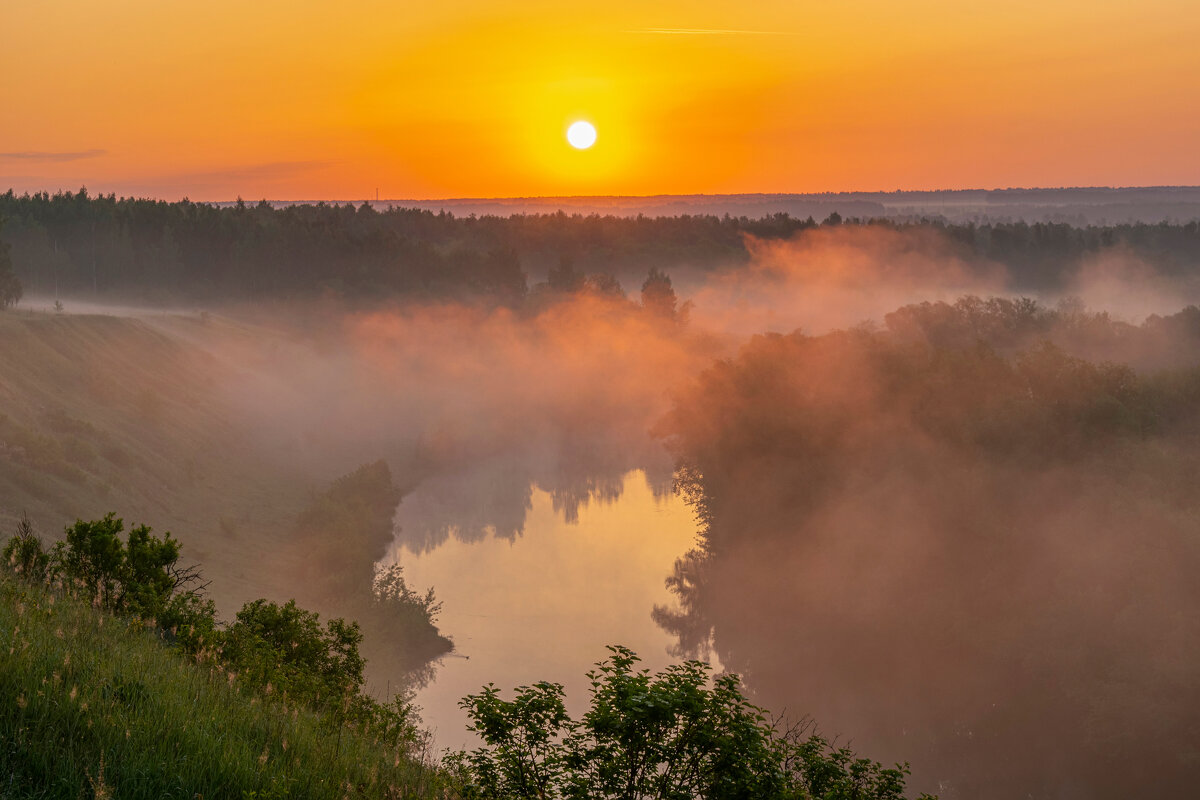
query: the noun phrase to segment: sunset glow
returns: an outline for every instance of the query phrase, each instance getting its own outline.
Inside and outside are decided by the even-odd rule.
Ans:
[[[871,0],[815,6],[772,0],[738,7],[716,2],[610,3],[601,8],[487,0],[420,6],[370,2],[346,9],[310,2],[164,4],[143,0],[114,4],[61,0],[9,5],[4,14],[3,65],[11,79],[0,84],[0,184],[22,191],[65,187],[203,200],[263,196],[280,199],[433,197],[871,190],[905,188],[1200,183],[1200,47],[1200,5],[1187,1],[962,4],[939,0],[900,4]],[[603,134],[585,160],[562,137],[566,126],[585,117]]]

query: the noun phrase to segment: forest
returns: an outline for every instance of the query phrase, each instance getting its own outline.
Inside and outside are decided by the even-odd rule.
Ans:
[[[714,271],[741,266],[752,258],[749,240],[783,241],[813,227],[843,223],[836,211],[820,222],[779,213],[756,218],[722,216],[626,217],[556,213],[474,217],[398,207],[380,211],[367,204],[304,204],[275,207],[265,201],[222,205],[96,196],[82,189],[73,193],[0,194],[0,235],[11,244],[15,272],[29,295],[97,297],[179,305],[223,301],[332,296],[364,303],[398,299],[473,299],[519,306],[532,284],[563,264],[595,276],[601,286],[643,275],[650,269]],[[1078,227],[1063,223],[951,223],[932,218],[920,221],[846,220],[862,225],[918,234],[925,229],[944,236],[960,259],[979,265],[1000,265],[1010,276],[1012,290],[1028,292],[1061,288],[1082,259],[1115,247],[1154,264],[1164,275],[1179,275],[1200,258],[1200,223],[1139,223]]]

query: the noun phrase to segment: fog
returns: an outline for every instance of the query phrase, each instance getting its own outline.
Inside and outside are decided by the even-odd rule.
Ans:
[[[417,549],[438,544],[435,528],[470,538],[490,532],[509,537],[518,535],[531,483],[549,491],[568,517],[591,498],[612,497],[626,472],[644,468],[661,491],[670,488],[671,461],[646,432],[668,406],[668,390],[702,367],[714,354],[713,342],[649,315],[632,303],[581,295],[527,316],[508,309],[446,304],[325,315],[306,321],[304,339],[240,349],[221,348],[221,358],[237,358],[245,377],[229,390],[232,401],[251,419],[264,442],[298,462],[336,473],[371,457],[387,457],[402,487],[428,486],[428,494],[442,497],[441,512],[457,518],[431,522],[429,532],[401,531]],[[435,541],[417,544],[428,533]],[[294,325],[295,319],[271,324]]]
[[[726,276],[742,298],[783,297],[771,306],[818,334],[758,337],[680,394],[660,429],[685,469],[678,474],[704,528],[702,546],[678,562],[670,582],[678,602],[658,607],[655,617],[676,635],[679,656],[716,654],[727,668],[743,674],[761,704],[811,716],[821,728],[882,759],[911,761],[915,788],[952,797],[1074,797],[1183,796],[1195,782],[1200,688],[1192,670],[1200,645],[1195,616],[1200,545],[1195,489],[1197,313],[1155,317],[1195,297],[1194,285],[1114,250],[1083,264],[1055,309],[1006,298],[1003,272],[973,273],[943,242],[906,239],[888,232],[834,231],[755,251],[758,261],[746,274]],[[938,288],[989,289],[1000,298],[937,302]],[[932,289],[932,299],[878,316],[878,310],[911,301]],[[865,316],[881,323],[827,333]],[[1088,312],[1080,298],[1106,302],[1105,312]],[[739,325],[753,313],[735,304],[731,318]],[[1136,369],[1079,361],[1131,363]],[[1190,369],[1160,376],[1158,368]]]
[[[201,408],[196,435],[238,443],[236,474],[275,469],[288,483],[267,506],[280,520],[275,529],[255,528],[250,516],[226,539],[198,524],[193,532],[202,552],[225,549],[262,566],[238,591],[304,596],[320,564],[308,539],[289,540],[306,502],[339,476],[383,458],[401,501],[395,529],[388,520],[365,537],[340,539],[356,565],[417,556],[447,545],[520,540],[539,496],[567,526],[593,505],[620,504],[627,474],[641,470],[653,495],[664,496],[675,483],[697,514],[696,549],[662,577],[676,597],[636,621],[639,631],[652,613],[679,656],[715,654],[726,668],[743,673],[757,702],[795,717],[806,715],[871,758],[912,762],[915,788],[954,797],[1124,797],[1139,793],[1178,794],[1200,777],[1200,686],[1193,674],[1200,647],[1195,576],[1200,559],[1195,402],[1200,325],[1195,265],[1158,265],[1115,247],[1083,260],[1062,287],[1025,303],[1010,271],[974,256],[936,230],[830,224],[781,240],[746,240],[751,261],[717,270],[674,269],[675,311],[604,293],[535,291],[524,306],[452,301],[384,301],[365,307],[330,299],[236,305],[163,316],[138,307],[119,312],[193,355],[187,386],[159,389],[181,407]],[[175,482],[170,491],[199,505],[218,501],[216,484]]]
[[[1142,423],[1123,416],[1144,397],[1113,399],[1126,375],[1092,374],[1060,356],[1031,357],[1013,372],[1005,362],[960,351],[958,364],[856,335],[758,340],[731,367],[715,369],[681,402],[667,426],[681,457],[702,477],[685,477],[707,522],[703,547],[677,565],[673,583],[680,605],[659,608],[658,618],[679,636],[680,655],[704,654],[711,647],[727,667],[745,674],[760,703],[812,715],[821,726],[881,758],[912,761],[917,788],[963,797],[1122,797],[1151,784],[1179,794],[1194,776],[1194,728],[1200,708],[1200,686],[1190,672],[1200,635],[1194,621],[1197,557],[1193,408],[1151,436],[1129,431]],[[1045,391],[1025,403],[1022,392]]]
[[[1100,252],[1082,262],[1067,287],[1065,296],[1078,298],[1086,307],[1107,312],[1126,321],[1139,324],[1152,315],[1167,315],[1177,312],[1182,306],[1200,303],[1200,275],[1189,265],[1174,266],[1164,269],[1122,247],[1113,247]]]
[[[1149,315],[1173,315],[1186,305],[1200,303],[1200,279],[1192,264],[1154,264],[1123,246],[1106,247],[1072,264],[1054,267],[1061,285],[1049,290],[1029,290],[1006,266],[983,259],[936,228],[897,228],[881,225],[833,225],[807,230],[785,240],[763,240],[746,235],[746,246],[751,255],[750,263],[704,274],[682,272],[675,276],[681,295],[693,301],[692,320],[711,331],[745,337],[764,332],[788,333],[799,328],[812,334],[869,323],[881,323],[886,314],[909,303],[952,302],[965,295],[1033,298],[1051,308],[1065,301],[1071,308],[1107,313],[1111,318],[1140,326]]]

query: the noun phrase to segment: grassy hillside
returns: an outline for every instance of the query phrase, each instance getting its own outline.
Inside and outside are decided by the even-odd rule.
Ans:
[[[208,664],[190,664],[141,626],[29,584],[0,569],[0,798],[261,798],[304,797],[418,798],[436,796],[437,775],[414,758],[420,753],[391,749],[376,742],[369,731],[357,731],[276,697],[264,699],[240,688],[238,679]]]
[[[156,527],[187,538],[190,556],[205,562],[219,604],[232,607],[270,590],[268,576],[247,571],[246,564],[262,564],[286,533],[286,524],[303,506],[309,481],[290,465],[254,449],[221,390],[239,380],[235,370],[195,342],[238,334],[231,321],[194,315],[148,319],[93,315],[9,313],[0,315],[0,525],[7,529],[25,512],[45,535],[54,536],[76,518],[94,518],[115,507]]]
[[[395,615],[381,614],[370,598],[373,565],[391,543],[393,510],[402,492],[392,485],[387,465],[377,462],[375,493],[346,492],[331,498],[324,490],[339,473],[353,468],[358,458],[375,462],[383,454],[371,448],[336,455],[301,455],[309,430],[276,407],[289,399],[288,389],[272,386],[269,400],[262,396],[264,366],[286,364],[314,346],[301,328],[313,318],[291,309],[286,327],[263,323],[264,310],[253,321],[215,314],[76,314],[68,313],[0,313],[0,530],[9,530],[26,514],[44,540],[58,539],[75,519],[95,519],[112,510],[187,542],[186,562],[203,564],[210,595],[225,619],[249,599],[296,599],[326,615],[360,619],[367,631],[364,649],[371,654],[371,686],[394,686],[451,646],[426,624],[405,627]],[[278,416],[278,432],[263,432],[263,423]],[[325,512],[313,518],[314,503]],[[316,567],[323,581],[310,579]]]

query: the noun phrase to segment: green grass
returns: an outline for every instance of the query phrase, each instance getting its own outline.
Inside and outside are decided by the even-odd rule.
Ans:
[[[424,798],[444,795],[437,771],[421,762],[422,753],[392,750],[376,742],[369,731],[355,730],[295,706],[277,696],[262,698],[240,688],[237,679],[209,663],[190,663],[138,623],[132,623],[24,581],[0,569],[0,798],[235,798]]]

